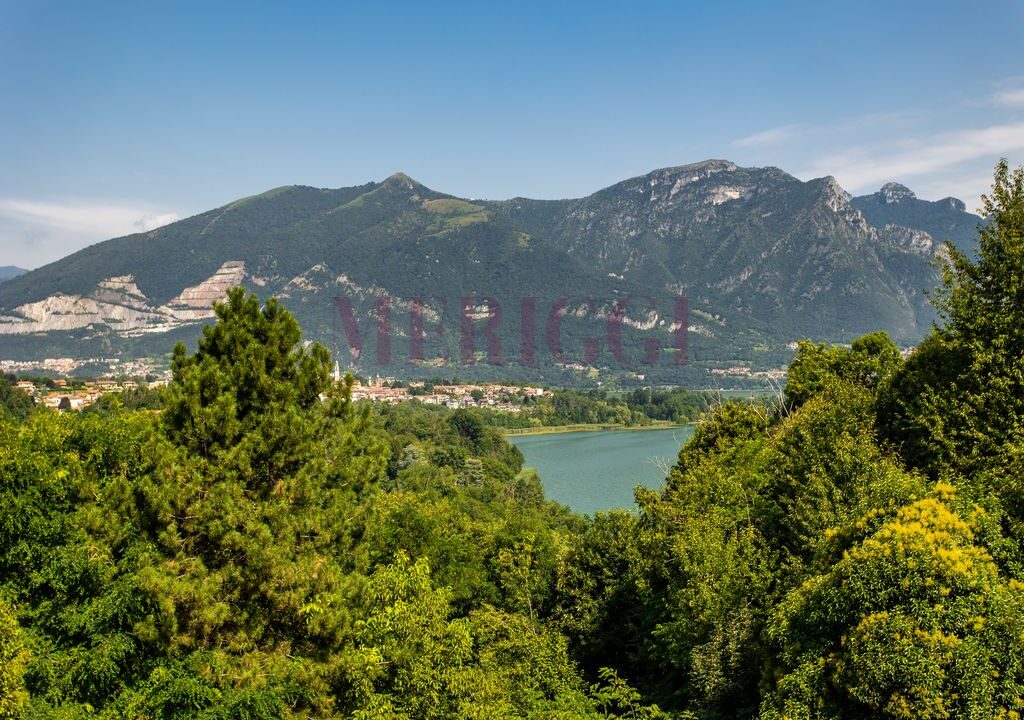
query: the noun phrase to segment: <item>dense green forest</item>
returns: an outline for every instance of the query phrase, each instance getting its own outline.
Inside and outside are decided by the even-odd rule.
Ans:
[[[346,386],[332,387],[326,350],[302,344],[298,324],[278,304],[233,291],[192,354],[179,345],[162,413],[111,406],[93,414],[7,413],[0,423],[0,718],[670,718],[689,719],[1019,718],[1024,707],[1024,175],[1003,163],[997,169],[976,259],[949,248],[936,301],[945,321],[906,361],[884,333],[869,334],[847,348],[801,343],[783,396],[775,406],[726,403],[710,407],[659,491],[637,490],[638,509],[582,518],[544,499],[540,480],[522,467],[522,456],[476,413],[352,404]]]

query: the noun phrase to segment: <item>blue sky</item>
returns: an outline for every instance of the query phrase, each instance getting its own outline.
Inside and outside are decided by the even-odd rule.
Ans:
[[[0,0],[0,263],[36,267],[98,240],[151,227],[286,183],[333,187],[365,183],[401,170],[433,188],[466,197],[576,197],[651,169],[717,157],[748,165],[776,165],[804,179],[830,174],[854,194],[872,191],[888,180],[902,181],[928,200],[957,194],[974,209],[1000,155],[1024,163],[1024,4],[1018,1],[932,2],[566,2],[214,3],[66,2]]]

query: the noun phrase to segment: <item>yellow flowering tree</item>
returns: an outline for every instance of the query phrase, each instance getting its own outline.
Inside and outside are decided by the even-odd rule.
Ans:
[[[962,507],[952,486],[939,483],[927,497],[892,512],[872,511],[851,527],[832,536],[835,543],[853,543],[827,572],[812,577],[784,598],[769,626],[769,635],[779,648],[779,663],[761,713],[763,720],[829,718],[1017,718],[1024,709],[1024,595],[1021,584],[1003,577],[987,549],[978,542],[977,527],[984,520],[979,509]]]

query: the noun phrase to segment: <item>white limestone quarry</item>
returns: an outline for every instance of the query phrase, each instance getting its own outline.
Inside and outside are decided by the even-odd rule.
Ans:
[[[92,297],[101,302],[121,304],[141,310],[148,310],[148,302],[144,294],[137,286],[132,275],[123,275],[109,278],[98,283],[96,290],[92,293]]]
[[[371,297],[383,297],[388,295],[387,289],[372,284],[368,286],[362,286],[350,279],[346,274],[342,273],[336,277],[334,282],[336,286],[345,290],[349,295],[364,299]]]
[[[16,315],[0,316],[0,334],[22,334],[52,331],[69,331],[88,327],[92,325],[106,325],[118,331],[147,327],[162,322],[163,318],[153,308],[143,309],[128,303],[123,304],[101,300],[91,296],[57,294],[37,302],[25,304],[15,308]],[[105,291],[103,295],[110,297],[110,291]]]
[[[215,302],[224,298],[228,290],[241,284],[245,276],[245,265],[243,261],[226,261],[211,277],[197,285],[185,289],[176,297],[159,309],[178,323],[193,322],[214,317],[212,307]]]
[[[166,305],[154,307],[138,287],[132,275],[116,276],[100,281],[93,292],[87,295],[57,293],[42,300],[17,306],[10,315],[0,315],[0,334],[24,334],[57,331],[70,331],[92,327],[105,326],[117,333],[127,336],[164,332],[187,323],[200,321],[213,317],[213,303],[224,298],[227,290],[240,284],[245,274],[243,262],[230,261],[223,264],[213,276],[195,286],[187,288]]]

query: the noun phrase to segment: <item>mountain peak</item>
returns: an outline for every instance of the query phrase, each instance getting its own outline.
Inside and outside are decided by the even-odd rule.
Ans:
[[[397,185],[405,186],[408,189],[412,189],[423,185],[408,175],[402,172],[395,172],[384,180],[384,184]]]
[[[657,172],[683,173],[688,172],[703,172],[709,174],[717,172],[730,171],[736,170],[738,166],[731,161],[719,159],[709,159],[684,165],[665,168]]]
[[[945,204],[954,209],[962,212],[966,212],[966,204],[960,199],[950,196],[938,201],[940,203]]]
[[[737,165],[725,160],[710,159],[685,165],[660,168],[638,177],[619,184],[628,186],[639,181],[642,185],[655,186],[662,183],[666,183],[672,187],[670,196],[675,195],[682,187],[691,183],[706,180],[717,173],[734,171],[738,169]]]
[[[882,186],[878,193],[878,195],[883,202],[887,204],[900,202],[905,199],[912,199],[916,198],[915,193],[905,186],[896,182],[889,182]]]
[[[837,212],[849,208],[851,196],[839,183],[834,176],[829,175],[819,179],[822,195],[827,205],[833,210]]]

